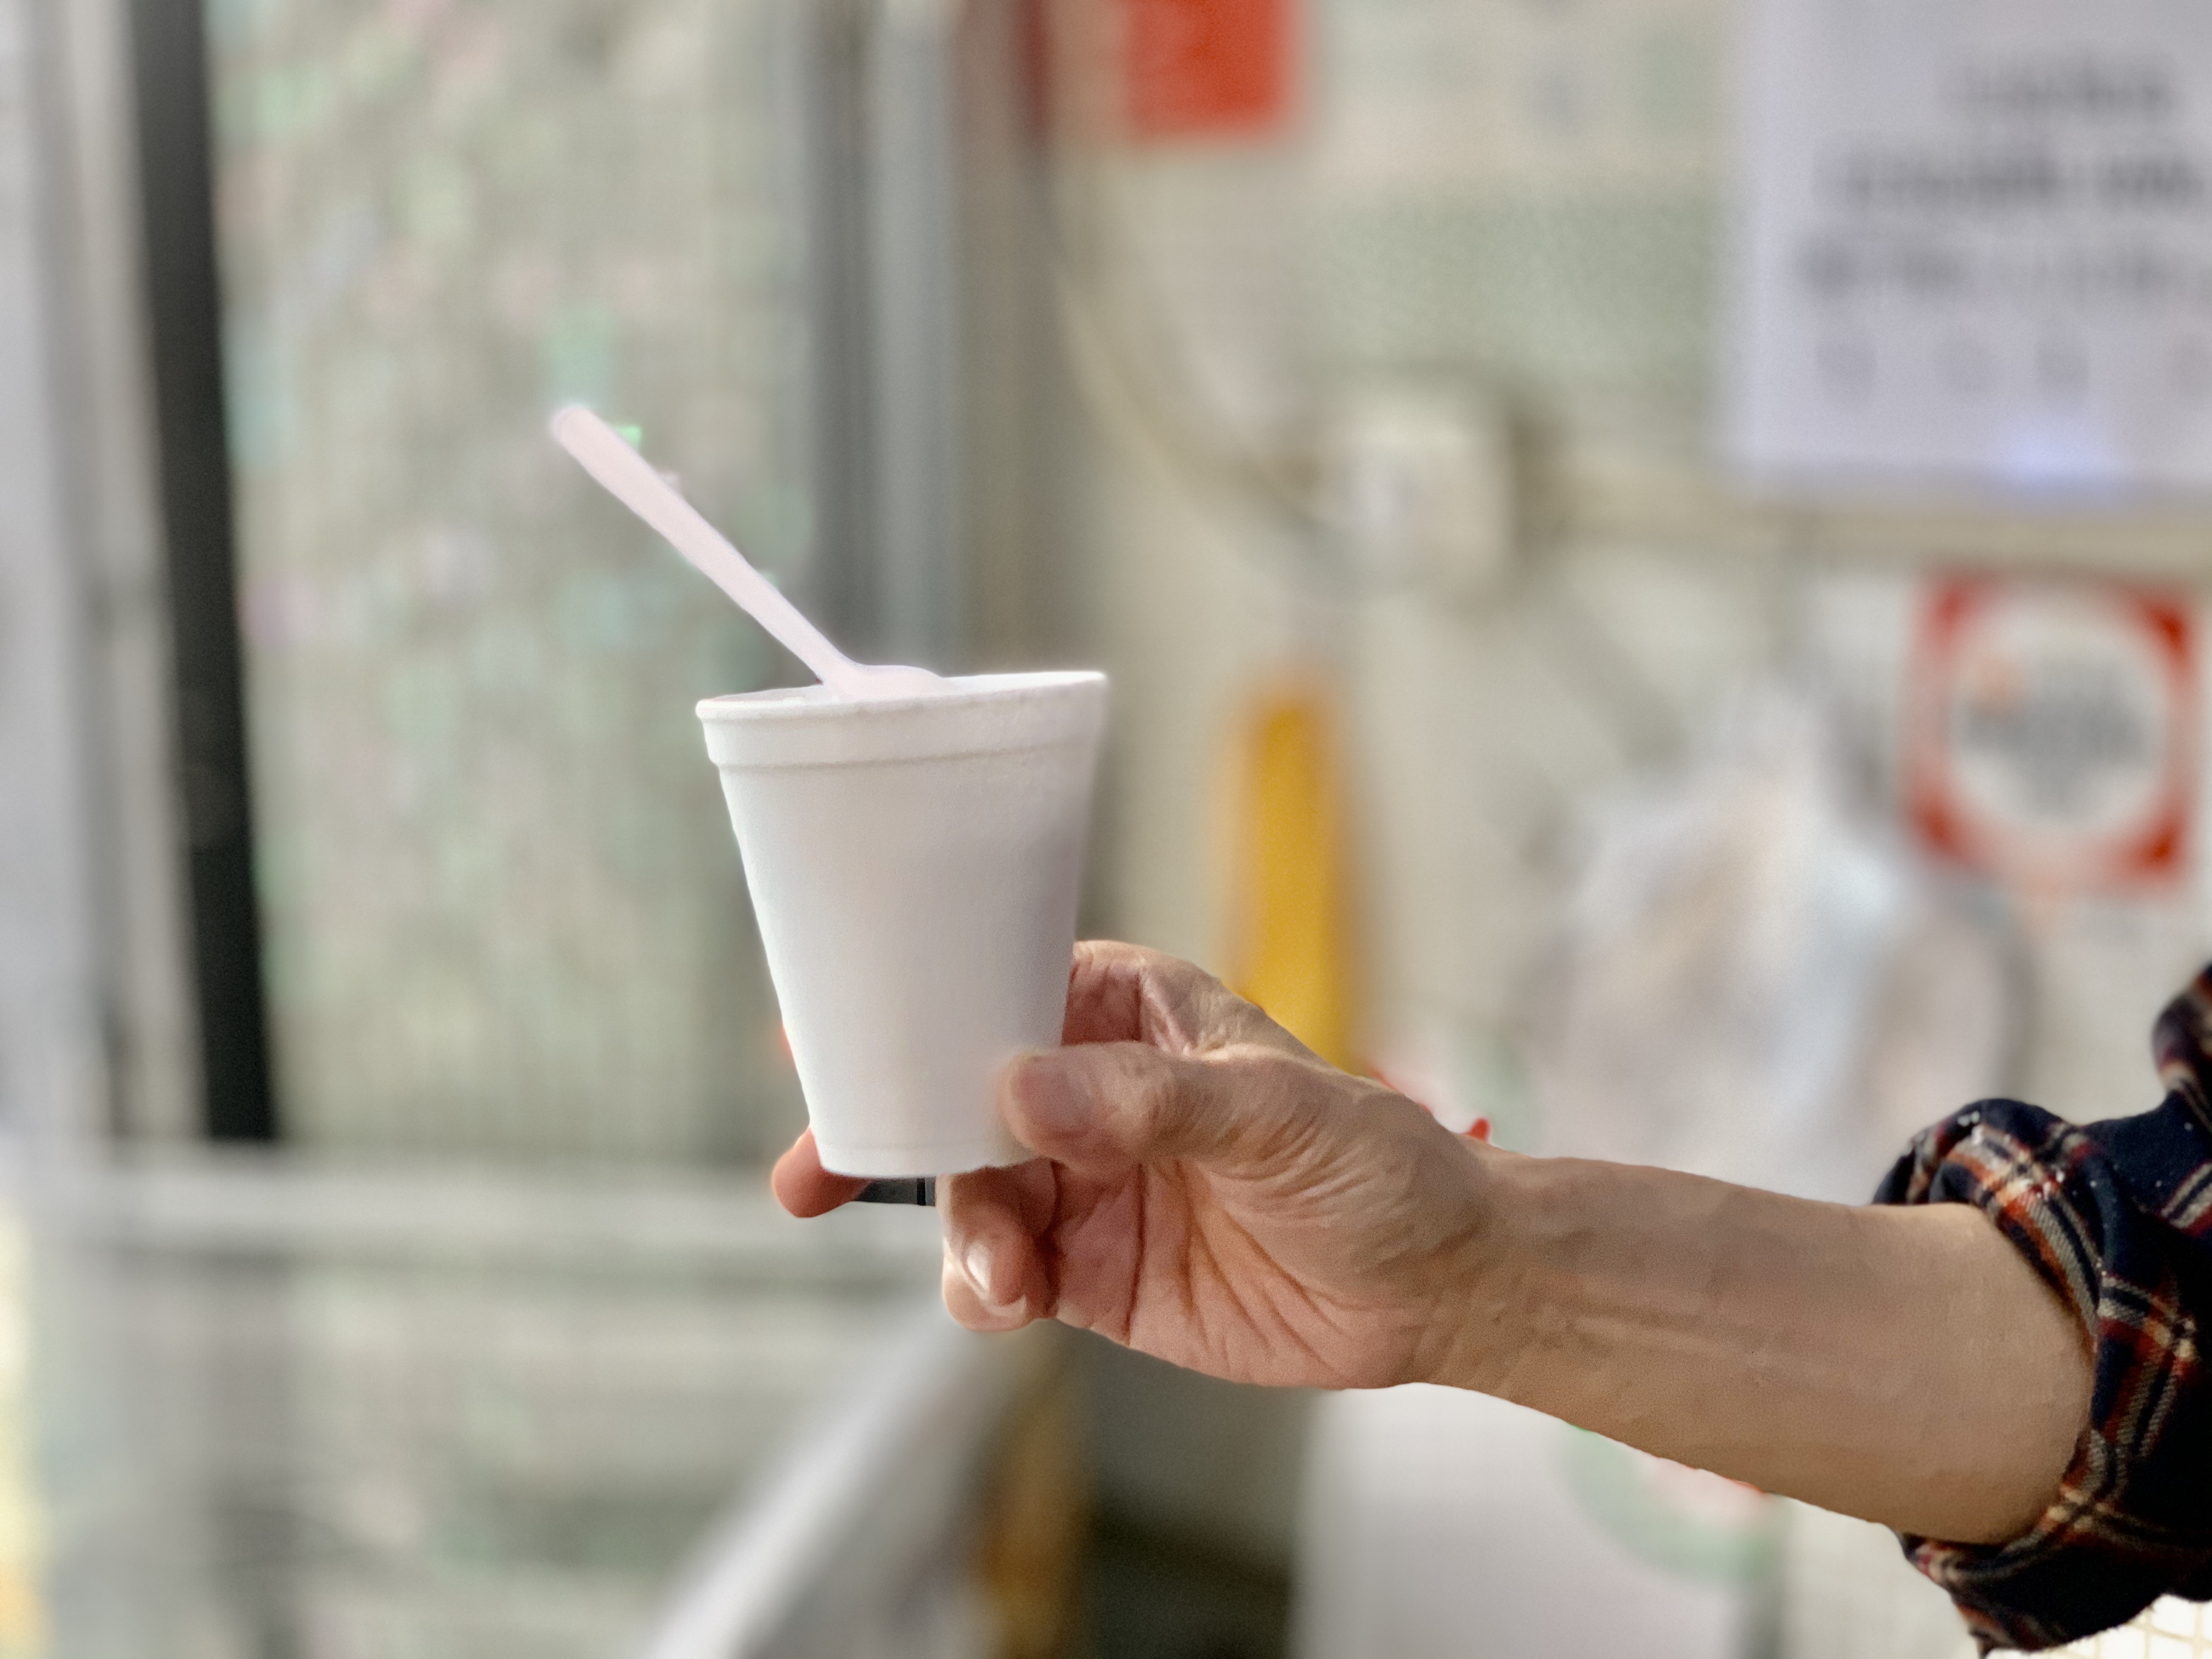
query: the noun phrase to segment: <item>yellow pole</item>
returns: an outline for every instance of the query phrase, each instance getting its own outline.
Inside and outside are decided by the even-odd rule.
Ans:
[[[1240,762],[1232,803],[1232,878],[1235,884],[1234,986],[1325,1060],[1348,1068],[1357,1066],[1358,1030],[1341,754],[1333,699],[1319,677],[1301,676],[1274,681],[1258,690],[1238,721]]]

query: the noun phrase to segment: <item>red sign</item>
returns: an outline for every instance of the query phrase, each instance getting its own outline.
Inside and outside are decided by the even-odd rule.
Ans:
[[[1972,574],[1937,578],[1928,586],[1905,696],[1905,784],[1907,812],[1925,846],[1946,860],[2005,879],[2049,889],[2081,890],[2172,881],[2185,871],[2197,771],[2197,728],[2192,605],[2182,593],[2130,584]]]
[[[1292,98],[1292,0],[1117,0],[1125,131],[1133,137],[1157,140],[1262,135],[1279,128],[1289,118]]]

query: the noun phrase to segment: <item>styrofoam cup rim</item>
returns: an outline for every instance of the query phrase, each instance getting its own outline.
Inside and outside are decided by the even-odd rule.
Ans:
[[[1097,671],[1046,671],[951,677],[945,680],[946,690],[859,702],[842,698],[821,684],[715,696],[700,701],[695,709],[699,720],[718,723],[809,722],[865,719],[874,715],[1018,701],[1105,685],[1106,675]]]

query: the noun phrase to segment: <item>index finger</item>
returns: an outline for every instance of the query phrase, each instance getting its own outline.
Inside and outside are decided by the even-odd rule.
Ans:
[[[791,1214],[803,1218],[823,1215],[855,1199],[868,1183],[865,1178],[836,1174],[823,1168],[811,1127],[778,1160],[771,1174],[771,1188],[779,1203]]]

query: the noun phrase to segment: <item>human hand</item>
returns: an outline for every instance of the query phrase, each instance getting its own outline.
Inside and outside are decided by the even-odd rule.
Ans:
[[[2015,1537],[2048,1504],[2090,1413],[2091,1349],[2075,1312],[1978,1209],[1952,1203],[1902,1209],[1816,1203],[1658,1169],[1508,1155],[1452,1135],[1402,1096],[1327,1066],[1255,1009],[1188,963],[1125,945],[1077,947],[1061,1048],[1015,1061],[1000,1080],[1000,1110],[1035,1161],[940,1180],[946,1305],[969,1328],[1004,1331],[1051,1316],[1182,1365],[1234,1381],[1337,1388],[1437,1381],[1515,1401],[1656,1454],[1911,1533],[1974,1543]],[[794,1214],[816,1215],[854,1198],[866,1182],[826,1172],[805,1135],[775,1170],[776,1195]]]
[[[1451,1134],[1403,1096],[1326,1065],[1258,1010],[1188,963],[1127,945],[1086,942],[1075,951],[1062,1048],[1017,1060],[1000,1079],[1000,1107],[1017,1139],[1041,1156],[1029,1164],[948,1176],[938,1187],[945,1231],[944,1291],[949,1310],[971,1329],[1006,1330],[1051,1316],[1175,1363],[1235,1381],[1334,1388],[1382,1386],[1433,1376],[1471,1314],[1469,1269],[1480,1261],[1485,1210],[1478,1189],[1483,1151]],[[816,1215],[850,1200],[864,1183],[823,1170],[808,1134],[776,1166],[774,1189],[793,1214]]]

